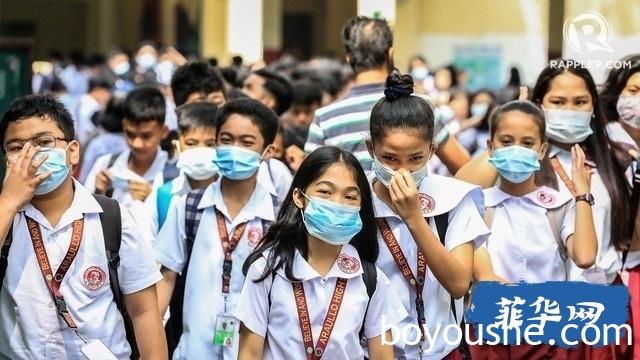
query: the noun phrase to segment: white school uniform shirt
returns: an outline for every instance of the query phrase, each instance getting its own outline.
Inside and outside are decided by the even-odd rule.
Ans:
[[[81,336],[87,340],[99,339],[120,359],[129,358],[130,352],[122,318],[113,299],[109,278],[109,271],[99,215],[103,210],[90,192],[74,179],[75,191],[71,205],[62,216],[58,224],[53,228],[42,214],[30,204],[25,205],[13,219],[13,239],[8,258],[8,266],[0,297],[0,359],[86,359],[79,350],[83,343],[59,316],[41,272],[28,231],[25,215],[31,217],[39,224],[48,258],[54,273],[62,262],[70,245],[73,222],[85,215],[82,242],[76,257],[63,280],[60,290]],[[121,206],[122,216],[122,243],[119,253],[121,261],[118,269],[119,281],[123,294],[131,294],[152,286],[162,278],[146,243],[140,241],[136,223],[129,211]],[[103,282],[95,291],[85,285],[90,271],[100,273]]]
[[[473,241],[474,251],[483,243],[490,233],[484,222],[484,203],[482,190],[477,186],[451,178],[430,174],[423,180],[418,188],[420,202],[424,218],[429,217],[429,225],[438,238],[434,217],[449,211],[449,222],[444,246],[450,251],[460,245]],[[426,325],[432,334],[436,334],[436,326],[440,325],[440,330],[434,344],[429,344],[426,338],[423,347],[423,359],[441,359],[457,347],[446,343],[443,336],[444,329],[447,325],[460,323],[463,315],[463,298],[455,301],[457,317],[455,320],[451,308],[451,296],[437,280],[427,266],[427,273],[423,290]],[[407,325],[418,324],[415,306],[416,294],[399,269],[379,230],[378,239],[380,250],[377,265],[387,276],[391,282],[395,293],[398,294],[409,314],[398,326],[400,333]],[[418,248],[407,227],[398,215],[376,196],[374,191],[374,204],[377,217],[384,217],[398,242],[413,274],[417,277],[417,260]],[[413,328],[406,339],[394,334],[398,341],[394,347],[395,357],[402,359],[420,359],[418,345],[406,345],[404,339],[412,341],[421,335]],[[426,352],[431,345],[431,350]]]
[[[83,146],[97,133],[97,128],[91,119],[93,114],[101,110],[101,106],[90,94],[81,95],[77,109],[75,113],[76,137],[79,143]]]
[[[628,144],[634,146],[638,151],[638,147],[635,141],[621,125],[618,121],[612,121],[607,123],[606,128],[609,138],[614,141]],[[640,265],[640,251],[630,251],[627,256],[626,262],[624,265],[625,269],[630,269]],[[625,173],[630,184],[633,186],[633,179],[635,170],[637,165],[637,161],[633,161],[631,165]]]
[[[595,199],[595,203],[592,208],[594,224],[598,242],[598,249],[595,264],[591,269],[597,268],[604,271],[606,279],[610,284],[615,279],[617,272],[622,266],[622,256],[621,252],[617,251],[611,240],[611,202],[609,194],[601,176],[600,176],[597,168],[593,168],[594,172],[591,177],[591,192]],[[573,177],[571,171],[572,167],[571,152],[552,145],[549,154],[550,158],[556,156],[569,178]],[[571,259],[568,259],[569,267],[569,281],[587,281],[587,270],[579,268]],[[556,173],[560,193],[573,197],[561,178]]]
[[[286,196],[288,190],[292,179],[290,172],[283,173],[281,168],[277,164],[270,167],[264,162],[262,162],[258,174],[258,180],[267,191],[273,196],[274,210],[274,214],[278,213],[280,205]],[[146,211],[149,216],[149,229],[148,233],[153,237],[149,241],[153,243],[159,231],[159,217],[157,203],[157,199],[158,189],[154,189],[145,201]],[[192,190],[185,174],[182,171],[179,176],[172,180],[171,191],[172,197],[168,209],[167,215],[170,210],[177,202],[181,197],[185,197]],[[277,183],[280,193],[276,188]]]
[[[363,272],[360,259],[356,249],[349,243],[341,248],[341,253],[324,279],[312,268],[300,253],[296,250],[293,265],[293,276],[302,280],[312,331],[313,344],[315,349],[329,307],[338,278],[346,278],[347,282],[343,299],[334,327],[324,352],[323,359],[362,359],[365,355],[360,344],[359,333],[364,321],[364,337],[373,338],[383,334],[383,317],[385,325],[395,325],[408,315],[389,280],[381,270],[377,269],[376,289],[369,302],[366,287],[362,277]],[[277,269],[275,277],[269,276],[259,284],[252,281],[258,279],[264,270],[269,253],[265,253],[261,258],[251,265],[234,315],[251,331],[266,339],[262,359],[306,359],[305,345],[303,340],[291,281],[287,279],[283,268]],[[345,271],[340,262],[341,257],[348,258],[353,267]]]
[[[162,150],[158,146],[157,154],[151,166],[142,177],[151,185],[152,189],[156,189],[163,185],[163,171],[168,160],[168,156],[167,152]],[[112,198],[116,200],[124,206],[130,208],[134,213],[136,217],[145,213],[147,209],[144,209],[143,202],[133,199],[129,191],[117,188],[113,192]],[[112,155],[110,154],[98,158],[87,176],[84,186],[91,192],[95,192],[95,183],[97,175],[103,170],[107,168],[111,159]],[[129,169],[128,161],[131,153],[129,148],[118,155],[111,169]]]
[[[226,312],[231,314],[235,309],[244,280],[242,266],[245,260],[262,238],[264,221],[271,221],[275,220],[271,195],[259,181],[247,203],[232,222],[220,189],[221,178],[207,187],[198,206],[199,209],[204,209],[192,251],[185,290],[183,314],[183,333],[172,359],[237,359],[238,327],[233,341],[234,347],[213,346],[214,329],[217,315],[225,313],[225,303],[222,291],[222,271],[224,255],[217,226],[216,209],[223,214],[229,238],[239,224],[248,221],[244,232],[232,254],[232,273]],[[187,259],[185,224],[186,197],[182,197],[171,210],[154,244],[155,260],[172,271],[180,273],[184,270]]]
[[[568,237],[574,233],[575,223],[575,202],[571,196],[547,187],[543,187],[521,197],[515,197],[501,191],[497,186],[484,190],[486,207],[494,207],[494,212],[491,227],[491,235],[484,245],[489,252],[495,273],[510,282],[514,283],[523,280],[529,283],[540,283],[548,281],[566,281],[567,277],[564,263],[559,255],[557,241],[546,213],[566,204],[566,210],[562,223],[562,227],[557,229],[565,246]]]

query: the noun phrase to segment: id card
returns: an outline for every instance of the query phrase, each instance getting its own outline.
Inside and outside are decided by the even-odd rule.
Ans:
[[[237,320],[235,317],[229,314],[219,314],[216,319],[216,323],[213,341],[214,346],[215,345],[225,346],[229,347],[233,346],[233,342]]]
[[[588,283],[604,284],[608,283],[604,270],[596,268],[592,268],[585,271],[586,276]]]
[[[81,347],[81,351],[87,359],[92,360],[118,360],[116,356],[103,344],[101,340],[96,339],[89,341]]]

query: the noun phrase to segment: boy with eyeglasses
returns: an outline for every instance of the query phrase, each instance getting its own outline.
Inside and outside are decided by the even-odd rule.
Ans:
[[[125,327],[127,320],[118,309],[123,302],[136,334],[136,343],[142,358],[167,359],[166,343],[158,310],[155,283],[161,278],[146,243],[137,240],[141,236],[131,214],[112,200],[95,196],[69,175],[79,161],[80,145],[73,139],[74,131],[73,120],[63,105],[50,95],[31,95],[14,100],[0,122],[0,139],[7,168],[0,197],[0,243],[2,250],[0,260],[0,358],[20,359],[49,358],[77,359],[82,358],[130,358],[133,345],[127,341]],[[105,235],[102,212],[112,211],[112,225],[118,227],[119,263],[116,270],[110,268],[106,244],[112,240]],[[116,282],[124,302],[116,300],[115,290],[109,288]]]

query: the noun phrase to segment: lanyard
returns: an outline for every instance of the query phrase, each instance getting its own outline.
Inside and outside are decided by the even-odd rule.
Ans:
[[[551,160],[552,166],[554,170],[559,176],[562,180],[572,195],[572,196],[576,196],[575,189],[573,183],[567,174],[555,155]],[[591,166],[585,163],[585,169],[591,170]]]
[[[339,311],[343,300],[347,283],[347,279],[343,278],[338,278],[336,284],[328,310],[324,320],[319,338],[314,349],[312,331],[309,314],[303,284],[302,282],[296,282],[292,283],[301,332],[307,356],[307,360],[318,360],[322,357],[332,332]]]
[[[424,340],[424,331],[423,326],[426,322],[424,312],[425,310],[423,296],[422,294],[425,280],[426,270],[426,261],[422,252],[418,249],[418,278],[416,279],[410,268],[397,240],[393,234],[387,221],[385,218],[377,218],[377,223],[386,244],[398,267],[409,284],[416,294],[416,298],[415,302],[421,336],[421,340]]]
[[[247,222],[239,224],[234,231],[230,240],[229,238],[224,217],[220,211],[216,210],[216,214],[218,229],[225,257],[223,262],[222,283],[222,292],[225,297],[229,294],[229,290],[231,278],[232,262],[232,254],[236,247],[245,229]]]
[[[39,225],[36,221],[25,215],[29,232],[42,275],[57,307],[58,313],[72,330],[78,333],[78,328],[76,324],[68,311],[64,298],[60,291],[61,283],[74,260],[81,244],[84,224],[84,218],[73,221],[73,228],[70,246],[54,277],[43,241]]]

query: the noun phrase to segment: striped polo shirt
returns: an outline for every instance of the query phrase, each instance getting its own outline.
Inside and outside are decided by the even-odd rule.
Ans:
[[[365,140],[369,133],[370,123],[369,123],[371,111],[376,103],[384,96],[384,82],[352,86],[344,97],[326,106],[316,110],[314,120],[310,127],[304,150],[309,153],[322,146],[327,145],[337,146],[354,154],[361,164],[365,171],[369,172],[373,161],[366,148]],[[435,142],[441,145],[448,139],[449,133],[440,121],[436,121],[435,132]]]

